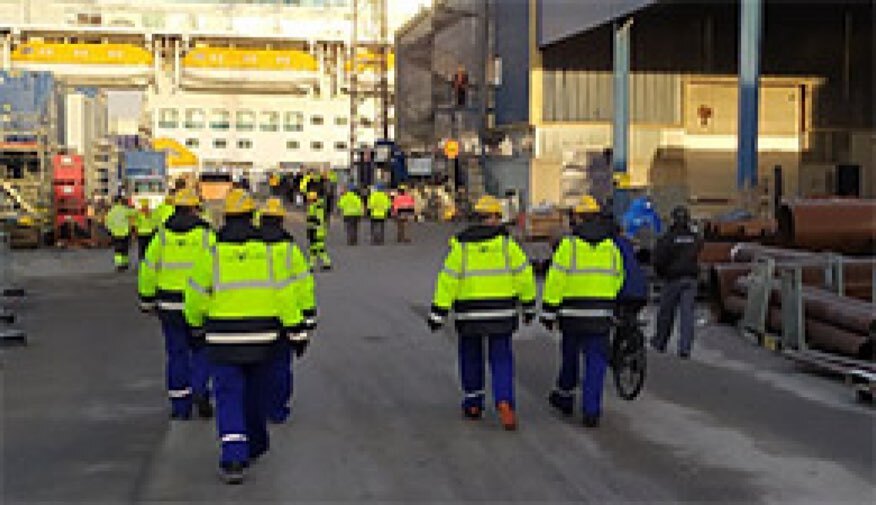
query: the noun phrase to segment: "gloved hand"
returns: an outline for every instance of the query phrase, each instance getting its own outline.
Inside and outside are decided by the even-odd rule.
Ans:
[[[522,317],[523,324],[527,326],[531,325],[535,318],[535,312],[531,311],[524,311]]]
[[[434,313],[430,313],[429,317],[427,319],[427,323],[431,331],[435,332],[442,328],[446,322],[445,317],[439,315]]]
[[[294,340],[290,342],[290,346],[293,352],[297,358],[301,358],[304,354],[309,346],[309,340]]]
[[[543,316],[542,315],[539,319],[540,323],[549,331],[553,331],[555,329],[556,325],[556,319]]]
[[[309,334],[305,331],[290,331],[285,333],[290,342],[290,347],[297,358],[301,358],[306,351],[309,344]]]

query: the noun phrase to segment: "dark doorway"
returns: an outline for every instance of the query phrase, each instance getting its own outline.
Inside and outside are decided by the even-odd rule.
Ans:
[[[846,197],[861,197],[860,165],[853,165],[843,164],[837,166],[836,189],[836,195]]]

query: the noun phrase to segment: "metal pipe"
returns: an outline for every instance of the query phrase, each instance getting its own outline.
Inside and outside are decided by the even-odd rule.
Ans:
[[[783,204],[777,217],[779,241],[784,245],[819,251],[827,251],[851,254],[874,254],[876,243],[876,200],[852,199],[827,199],[825,200],[798,200]]]

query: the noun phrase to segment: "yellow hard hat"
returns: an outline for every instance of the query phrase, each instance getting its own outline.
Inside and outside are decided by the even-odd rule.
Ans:
[[[164,203],[168,205],[173,205],[174,201],[174,197],[173,194],[167,194],[164,199]]]
[[[256,207],[255,202],[249,193],[239,188],[230,190],[226,197],[224,210],[225,214],[245,214],[253,212]]]
[[[281,218],[285,218],[286,212],[284,206],[282,202],[279,198],[269,198],[261,210],[261,216],[272,216]]]
[[[318,198],[318,194],[316,193],[317,192],[311,191],[307,193],[306,197],[308,201],[316,201]]]
[[[196,207],[202,204],[200,197],[194,189],[188,188],[183,188],[177,192],[173,198],[173,205],[180,207]]]
[[[490,195],[485,195],[478,200],[475,206],[475,211],[480,214],[502,214],[503,211],[503,207],[500,201],[496,198]]]
[[[601,210],[600,206],[598,202],[595,198],[590,195],[584,195],[581,199],[575,206],[572,211],[576,214],[588,214],[597,213]]]

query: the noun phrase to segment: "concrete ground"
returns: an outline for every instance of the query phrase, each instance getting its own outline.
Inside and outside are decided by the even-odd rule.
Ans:
[[[619,399],[607,381],[604,423],[598,430],[585,430],[578,419],[560,419],[545,403],[557,370],[557,338],[536,326],[524,328],[515,339],[520,428],[515,434],[502,431],[492,413],[478,424],[460,420],[455,337],[450,331],[431,334],[424,325],[433,283],[451,230],[447,225],[416,225],[413,246],[341,246],[341,229],[334,229],[330,247],[337,269],[317,275],[321,326],[306,357],[295,363],[296,385],[291,423],[272,427],[272,451],[252,468],[245,486],[227,487],[217,479],[217,443],[211,422],[169,423],[163,384],[163,350],[157,322],[137,312],[134,274],[112,274],[110,251],[43,251],[19,253],[15,259],[16,274],[30,294],[13,305],[30,337],[30,346],[2,350],[2,482],[2,503],[296,503],[315,502],[430,503],[492,502],[569,503],[875,503],[874,408],[856,404],[852,391],[833,379],[807,374],[781,358],[743,341],[728,327],[701,326],[692,361],[680,361],[673,355],[651,355],[645,393],[633,403]]]

